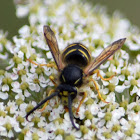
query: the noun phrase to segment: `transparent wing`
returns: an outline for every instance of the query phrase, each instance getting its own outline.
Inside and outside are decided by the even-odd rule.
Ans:
[[[101,54],[90,63],[89,66],[87,66],[85,70],[84,71],[84,72],[86,76],[91,75],[94,70],[96,69],[104,62],[112,55],[119,49],[121,48],[124,43],[126,39],[127,38],[124,38],[120,39],[114,42],[102,51]]]
[[[59,71],[62,70],[63,66],[61,58],[61,55],[59,50],[57,41],[54,33],[49,26],[45,25],[43,29],[45,38],[47,43],[49,47],[55,62]]]

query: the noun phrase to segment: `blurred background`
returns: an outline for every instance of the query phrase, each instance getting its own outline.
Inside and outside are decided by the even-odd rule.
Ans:
[[[105,6],[109,15],[113,15],[112,14],[114,11],[119,10],[124,16],[124,17],[128,18],[131,22],[133,24],[139,27],[140,29],[140,0],[88,0],[89,3],[94,4],[92,5],[99,4]],[[11,40],[12,36],[16,35],[19,28],[25,24],[28,24],[28,22],[27,18],[24,18],[20,19],[16,18],[15,11],[15,7],[13,3],[13,0],[0,0],[0,29],[2,29],[9,32],[8,37],[9,40],[10,38]],[[85,1],[87,0],[83,0]]]

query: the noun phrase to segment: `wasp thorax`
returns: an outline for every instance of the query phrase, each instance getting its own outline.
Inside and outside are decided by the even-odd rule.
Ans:
[[[69,65],[65,67],[62,72],[60,76],[60,80],[62,84],[67,84],[73,86],[80,86],[82,83],[83,72],[81,68],[75,65]]]

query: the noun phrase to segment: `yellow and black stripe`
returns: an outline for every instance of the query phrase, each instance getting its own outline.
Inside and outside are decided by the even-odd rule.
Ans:
[[[62,58],[63,62],[69,64],[73,64],[77,65],[81,67],[84,67],[88,65],[91,59],[91,55],[89,51],[83,44],[77,43],[73,43],[66,47],[62,54]]]

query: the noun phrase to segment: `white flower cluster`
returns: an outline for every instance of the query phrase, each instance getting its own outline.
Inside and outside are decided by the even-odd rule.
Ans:
[[[15,0],[16,9],[16,16],[21,17],[28,16],[30,25],[26,25],[19,29],[19,35],[13,37],[13,43],[6,39],[6,34],[1,31],[0,34],[0,57],[1,61],[0,72],[0,139],[10,138],[15,139],[23,139],[27,140],[31,139],[35,140],[39,139],[44,140],[51,139],[60,140],[64,139],[69,140],[81,139],[86,140],[96,139],[103,140],[119,140],[123,139],[130,140],[140,140],[140,74],[140,35],[137,28],[131,25],[127,19],[122,18],[116,13],[111,17],[108,16],[103,8],[99,6],[94,6],[75,0],[53,0],[49,1],[45,0],[40,1],[36,0]],[[91,52],[93,58],[99,55],[102,50],[109,44],[118,39],[126,37],[127,39],[125,45],[109,60],[100,66],[100,72],[103,77],[109,77],[115,73],[118,73],[111,80],[107,81],[102,80],[94,74],[92,78],[99,83],[98,85],[102,98],[110,103],[104,103],[98,96],[93,83],[91,82],[78,89],[86,92],[87,96],[80,108],[78,114],[76,114],[76,110],[82,97],[79,93],[72,104],[75,124],[80,127],[80,130],[76,130],[72,125],[68,113],[58,97],[51,99],[48,105],[43,112],[36,111],[28,117],[31,122],[27,121],[25,117],[28,112],[42,100],[45,98],[51,89],[55,88],[53,84],[49,79],[49,76],[54,75],[57,80],[59,74],[55,69],[36,65],[36,64],[46,64],[50,62],[52,58],[52,56],[44,39],[43,30],[43,25],[49,25],[55,33],[61,52],[69,43],[80,42],[86,45]],[[32,60],[35,64],[29,62],[28,59]],[[5,62],[8,64],[5,68]]]

